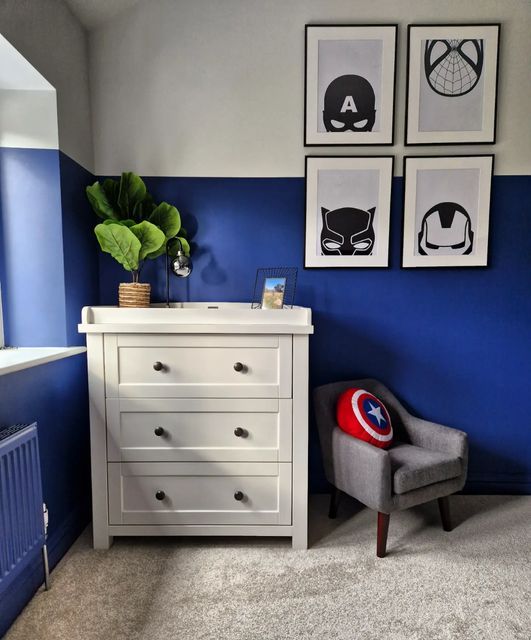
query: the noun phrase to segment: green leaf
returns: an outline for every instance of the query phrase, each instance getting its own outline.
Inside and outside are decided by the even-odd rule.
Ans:
[[[186,238],[179,236],[179,240],[180,240],[182,245],[182,249],[184,253],[187,257],[190,257],[190,245]]]
[[[181,227],[181,221],[179,212],[175,207],[165,202],[162,202],[154,209],[149,218],[149,221],[158,226],[164,233],[168,239],[177,235]]]
[[[159,249],[147,255],[146,254],[146,259],[155,259],[164,254],[165,254],[166,250],[167,241],[165,238],[165,240]]]
[[[171,242],[169,253],[170,257],[175,257],[178,251],[182,246],[182,250],[187,257],[191,256],[190,255],[190,246],[187,240],[183,237],[177,235],[177,240],[179,240],[181,244],[181,247],[178,242]]]
[[[140,241],[134,233],[124,225],[118,224],[98,224],[95,228],[95,233],[101,248],[104,252],[108,253],[128,271],[134,271],[138,270],[141,245]]]
[[[103,222],[103,224],[117,224],[125,226],[130,228],[131,227],[137,224],[135,220],[128,219],[124,220],[120,220],[108,219]]]
[[[108,178],[103,181],[102,188],[106,196],[114,211],[117,212],[119,211],[118,201],[119,187],[119,181],[112,179]]]
[[[100,183],[96,181],[93,185],[86,187],[86,195],[94,211],[98,217],[105,219],[109,218],[115,220],[119,218],[119,214],[113,207]]]
[[[152,196],[147,192],[143,201],[137,203],[134,208],[132,213],[135,220],[140,221],[144,220],[149,218],[155,207]]]
[[[143,201],[147,192],[146,187],[142,179],[137,175],[131,172],[124,172],[121,177],[118,196],[118,205],[123,218],[131,218],[135,207],[138,203]]]
[[[156,226],[148,221],[144,221],[129,228],[131,232],[133,232],[140,242],[141,246],[139,256],[139,260],[144,260],[148,254],[159,250],[165,243],[165,234]]]

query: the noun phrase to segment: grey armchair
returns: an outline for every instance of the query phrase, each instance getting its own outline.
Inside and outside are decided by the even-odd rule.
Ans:
[[[437,498],[444,531],[451,531],[451,525],[448,496],[462,489],[466,479],[468,459],[467,436],[464,432],[420,419],[410,414],[384,385],[373,379],[336,382],[314,389],[314,405],[326,476],[333,488],[330,505],[329,517],[335,518],[340,491],[348,494],[378,512],[377,525],[377,557],[385,557],[390,513],[433,500]],[[341,393],[351,387],[364,388],[383,401],[390,415],[394,433],[394,443],[387,451],[350,436],[338,428],[336,421],[336,402]]]

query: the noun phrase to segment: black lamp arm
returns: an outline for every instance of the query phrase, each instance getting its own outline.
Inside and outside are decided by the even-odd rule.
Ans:
[[[170,307],[170,290],[169,279],[170,273],[170,257],[169,253],[170,247],[176,240],[179,244],[179,251],[182,251],[182,243],[179,237],[175,236],[167,240],[165,252],[166,256],[166,307]]]

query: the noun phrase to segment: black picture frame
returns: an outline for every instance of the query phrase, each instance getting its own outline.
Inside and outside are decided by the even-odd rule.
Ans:
[[[495,154],[470,154],[447,156],[425,155],[403,156],[403,177],[404,181],[401,256],[401,268],[406,269],[417,268],[443,268],[447,269],[464,268],[485,269],[489,264],[490,230],[490,215],[492,196],[492,178],[494,174]],[[432,171],[436,168],[442,168],[447,170],[479,168],[485,173],[478,176],[478,198],[476,223],[473,229],[480,250],[475,249],[474,254],[464,255],[444,256],[438,260],[428,256],[415,256],[411,241],[415,242],[418,230],[416,223],[416,200],[419,193],[417,181],[412,179],[412,171],[422,170],[423,161],[427,170]],[[447,190],[454,202],[459,191],[458,181],[452,180]],[[436,193],[429,189],[430,195],[434,201],[438,199]],[[420,243],[420,234],[417,235]],[[414,201],[415,207],[411,206]]]
[[[391,207],[394,166],[394,155],[356,156],[334,156],[310,155],[305,157],[305,223],[304,246],[304,269],[312,269],[389,268],[391,218]],[[327,256],[317,253],[317,239],[319,226],[317,222],[319,205],[318,198],[319,170],[342,171],[378,171],[378,191],[377,214],[372,213],[370,225],[376,233],[376,252],[363,255],[347,255]],[[359,194],[359,184],[355,190]]]
[[[501,23],[433,24],[409,24],[407,42],[406,93],[405,126],[404,141],[406,146],[428,146],[476,144],[495,144],[497,133],[497,120]],[[446,56],[439,51],[432,54],[432,73],[437,74],[437,65],[457,66],[456,84],[460,81],[464,69],[466,78],[471,72],[477,75],[476,83],[470,88],[463,82],[463,93],[449,91],[449,95],[442,95],[428,75],[428,51],[424,50],[424,60],[421,49],[423,41],[434,44],[444,42],[448,49]],[[481,51],[477,53],[476,66],[481,54],[481,66],[479,76],[471,64],[470,51],[462,56],[460,47],[465,43],[481,43]],[[473,122],[473,111],[477,111],[476,120],[482,122],[482,128],[463,128],[467,121]],[[446,120],[449,124],[447,129],[441,128]],[[452,88],[454,82],[447,80]],[[445,79],[440,86],[447,84]],[[455,34],[455,39],[448,38]],[[422,63],[425,68],[422,74]],[[467,37],[459,39],[459,35]],[[434,126],[433,131],[428,128]]]
[[[398,25],[393,23],[382,24],[305,24],[304,118],[303,142],[305,147],[342,146],[392,146],[394,142],[396,90]],[[318,85],[319,81],[318,73],[319,53],[316,49],[319,45],[319,39],[325,40],[328,32],[330,40],[333,33],[345,32],[345,40],[362,41],[370,38],[382,40],[382,62],[380,87],[376,94],[381,96],[380,104],[376,99],[375,110],[383,113],[380,121],[383,131],[347,131],[317,131],[320,106]],[[355,37],[357,32],[361,33],[366,38]],[[365,88],[358,86],[353,89],[360,91]],[[311,120],[315,123],[315,127],[310,127]],[[380,118],[379,114],[375,117]]]

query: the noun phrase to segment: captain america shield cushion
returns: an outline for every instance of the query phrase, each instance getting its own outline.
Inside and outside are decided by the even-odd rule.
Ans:
[[[350,388],[341,394],[338,400],[336,414],[338,424],[341,429],[353,437],[363,440],[379,448],[387,448],[392,444],[393,432],[390,416],[384,404],[372,394],[364,389]]]

